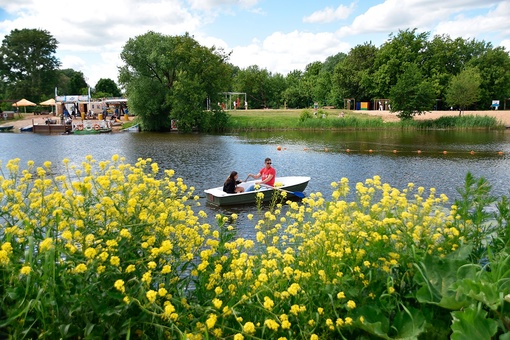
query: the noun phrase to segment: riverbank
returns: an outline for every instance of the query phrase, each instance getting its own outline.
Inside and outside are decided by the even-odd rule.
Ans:
[[[486,116],[493,117],[502,122],[504,126],[510,127],[510,110],[485,110],[483,111],[463,111],[462,114],[464,116],[470,115],[479,116]],[[414,117],[415,120],[432,120],[447,116],[459,116],[459,111],[431,111],[419,116]],[[388,111],[370,110],[372,111],[352,111],[358,113],[381,117],[385,122],[395,122],[400,120],[395,113]]]
[[[50,115],[42,115],[26,114],[22,114],[21,118],[14,120],[4,120],[0,121],[0,126],[13,126],[13,132],[19,132],[21,128],[32,125],[37,124],[44,125],[47,119],[51,118],[52,119],[57,119],[57,117]],[[118,131],[122,130],[122,125],[112,126],[112,132]],[[93,124],[100,121],[94,120],[86,120]],[[74,122],[81,121],[80,119],[75,119]],[[123,124],[128,121],[122,120]],[[134,118],[130,117],[130,121]]]
[[[342,117],[341,113],[349,114],[350,113],[361,116],[381,117],[384,122],[398,122],[399,120],[395,113],[388,111],[373,110],[351,111],[337,109],[325,110],[330,118]],[[55,119],[55,117],[50,115],[44,115],[22,114],[22,119],[12,120],[0,121],[0,126],[7,126],[12,125],[15,132],[19,132],[19,128],[36,124],[45,124],[46,119],[50,118]],[[485,116],[494,117],[506,127],[510,127],[510,110],[485,110],[483,111],[463,111],[461,115],[466,116],[470,115],[477,116]],[[297,109],[295,110],[244,110],[230,111],[229,113],[234,117],[242,115],[250,115],[256,113],[263,113],[270,116],[272,112],[278,111],[280,113],[283,111],[289,115],[298,117],[304,109]],[[442,117],[459,115],[459,111],[431,111],[421,115],[415,116],[413,120],[434,120]],[[122,130],[122,125],[112,127],[114,132]],[[134,118],[130,116],[130,121]]]

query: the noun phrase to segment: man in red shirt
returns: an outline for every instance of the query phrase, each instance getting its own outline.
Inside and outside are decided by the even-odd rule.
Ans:
[[[270,158],[266,158],[265,161],[265,166],[255,175],[251,174],[248,174],[248,178],[251,177],[255,179],[257,179],[261,178],[261,181],[255,183],[258,184],[264,184],[272,186],[274,186],[275,181],[276,177],[276,171],[272,166],[272,162]],[[252,185],[247,191],[251,191],[254,189]]]

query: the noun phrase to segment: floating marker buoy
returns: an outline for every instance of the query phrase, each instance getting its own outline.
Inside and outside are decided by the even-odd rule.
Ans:
[[[305,147],[304,150],[308,150],[309,149]]]
[[[447,153],[447,151],[442,151],[444,152],[442,153],[446,155]]]
[[[498,154],[501,155],[504,153],[501,151],[499,151]]]
[[[328,148],[325,148],[325,152],[328,152]]]
[[[396,154],[397,152],[397,150],[392,150],[394,151],[392,152]]]
[[[420,154],[421,154],[421,150],[417,150],[417,153]]]
[[[474,151],[470,151],[470,154],[473,155],[476,153]]]
[[[350,149],[345,149],[347,150],[345,151],[349,153],[350,151]]]
[[[371,149],[370,148],[369,153],[372,153],[374,151]]]
[[[280,151],[281,151],[281,146],[277,146],[277,150]]]

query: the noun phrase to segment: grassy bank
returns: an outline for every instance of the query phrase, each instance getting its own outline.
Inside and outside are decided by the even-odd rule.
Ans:
[[[494,117],[486,116],[476,116],[470,115],[451,117],[441,117],[437,119],[423,120],[412,120],[393,122],[384,122],[381,117],[373,116],[352,111],[336,109],[330,110],[318,110],[316,116],[313,110],[303,109],[301,110],[247,110],[229,111],[230,117],[227,131],[260,130],[329,129],[380,129],[384,128],[397,129],[502,129],[506,127]]]

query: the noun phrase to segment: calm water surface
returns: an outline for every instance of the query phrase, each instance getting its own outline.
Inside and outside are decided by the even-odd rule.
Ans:
[[[381,176],[382,181],[400,189],[412,182],[427,189],[433,187],[453,200],[458,196],[456,189],[462,184],[468,171],[477,176],[485,176],[493,186],[495,195],[509,194],[510,172],[510,131],[489,132],[427,131],[422,132],[390,131],[327,131],[313,132],[291,131],[287,132],[263,132],[228,135],[177,134],[173,133],[131,133],[127,132],[97,135],[41,135],[30,133],[0,133],[1,153],[0,159],[4,165],[9,159],[20,158],[22,163],[32,159],[39,165],[48,160],[54,164],[57,173],[62,169],[61,162],[66,157],[78,166],[88,154],[99,160],[109,160],[114,153],[124,156],[129,163],[135,163],[138,158],[151,158],[163,169],[175,169],[175,177],[180,177],[201,196],[202,208],[212,216],[218,213],[228,214],[234,212],[244,216],[257,210],[253,207],[216,208],[206,205],[203,189],[221,185],[232,169],[238,171],[242,180],[249,173],[257,173],[263,165],[264,157],[271,157],[278,176],[303,175],[312,177],[305,193],[320,192],[327,198],[331,193],[330,183],[347,176],[353,189],[355,184],[377,175]]]

